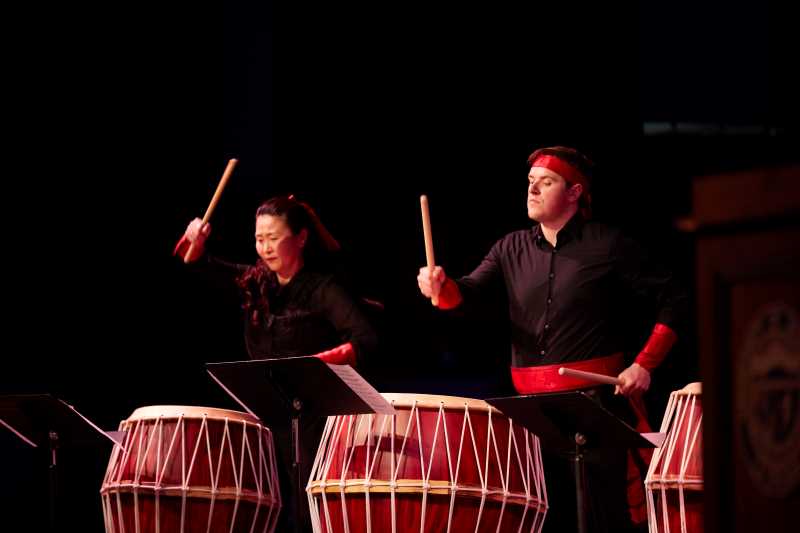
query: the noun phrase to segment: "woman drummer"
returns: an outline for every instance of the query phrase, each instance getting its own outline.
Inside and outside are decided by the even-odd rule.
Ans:
[[[210,225],[196,218],[189,224],[175,251],[187,262],[196,262],[205,255],[206,261],[228,272],[241,290],[245,315],[245,343],[250,357],[254,359],[314,355],[328,363],[353,365],[367,357],[377,346],[376,335],[357,303],[335,279],[330,267],[331,256],[339,250],[339,244],[324,227],[310,206],[291,197],[280,196],[268,200],[257,209],[255,217],[255,246],[259,259],[255,265],[232,264],[205,254],[205,244],[211,230]],[[297,492],[290,469],[292,464],[287,426],[275,428],[283,497],[286,504],[278,530],[295,516],[294,505],[299,505],[303,515],[301,530],[310,530],[307,503],[295,501]],[[311,420],[306,418],[302,429],[303,455],[301,462],[300,483],[304,484],[308,478],[325,420]]]

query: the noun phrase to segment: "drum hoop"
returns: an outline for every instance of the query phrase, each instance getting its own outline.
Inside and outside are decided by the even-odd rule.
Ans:
[[[463,411],[466,406],[471,411],[492,412],[496,414],[501,413],[495,408],[482,400],[464,397],[408,393],[381,393],[384,398],[396,407],[411,407],[415,404],[417,408],[437,409],[442,408],[446,410],[459,410]]]
[[[665,489],[680,489],[687,490],[702,491],[704,486],[704,481],[702,478],[698,479],[690,479],[678,480],[676,476],[670,476],[665,479],[659,478],[655,478],[647,481],[645,484],[648,490]]]
[[[694,383],[687,384],[684,388],[671,392],[671,396],[693,396],[702,397],[702,382],[692,382]]]
[[[123,494],[127,493],[136,494],[140,497],[148,494],[153,495],[157,494],[161,497],[181,497],[185,496],[197,500],[222,500],[245,501],[262,505],[274,506],[280,504],[280,500],[269,493],[232,487],[214,488],[210,486],[190,486],[186,488],[179,485],[161,486],[156,488],[153,483],[144,483],[122,482],[104,484],[100,491],[101,495]]]
[[[456,493],[462,497],[484,498],[489,501],[505,502],[514,505],[522,505],[543,510],[547,508],[546,502],[533,497],[529,497],[524,493],[504,492],[501,487],[484,491],[480,485],[464,486],[453,486],[450,482],[438,480],[429,480],[427,489],[422,486],[423,482],[419,479],[397,479],[394,489],[390,480],[367,479],[349,479],[343,482],[326,482],[314,481],[310,482],[306,489],[307,494],[318,496],[323,493],[330,494],[359,494],[368,493],[374,496],[380,494],[427,494],[448,496]]]
[[[197,406],[167,405],[154,405],[137,408],[128,418],[127,422],[148,419],[175,419],[182,417],[185,419],[201,419],[204,417],[214,420],[221,420],[228,419],[232,421],[237,421],[247,422],[253,424],[261,424],[260,420],[248,413],[226,409]]]
[[[698,394],[689,392],[679,391],[673,391],[670,396],[681,397],[697,397],[698,399],[702,397],[702,394]]]

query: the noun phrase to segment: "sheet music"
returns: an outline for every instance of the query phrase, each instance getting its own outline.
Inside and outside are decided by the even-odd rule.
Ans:
[[[666,437],[666,432],[651,432],[647,433],[641,433],[639,434],[657,447],[661,447]]]
[[[346,384],[371,408],[378,414],[395,415],[396,413],[392,405],[383,398],[383,396],[349,365],[340,365],[328,364],[328,367]]]
[[[118,445],[125,451],[124,443],[125,437],[127,433],[126,431],[105,431],[105,433],[113,439],[115,443],[120,444]]]
[[[35,448],[39,447],[33,441],[29,439],[1,418],[0,419],[0,425],[1,425],[7,428],[25,442]]]
[[[125,449],[123,445],[124,439],[124,432],[120,432],[116,431],[112,432],[107,432],[101,429],[92,422],[87,418],[80,413],[71,405],[59,399],[59,401],[71,410],[81,418],[88,424],[96,430],[105,436],[114,443]]]
[[[209,370],[206,371],[212,379],[225,390],[225,392],[235,400],[244,410],[255,418],[260,420],[258,416],[241,400],[227,387]]]

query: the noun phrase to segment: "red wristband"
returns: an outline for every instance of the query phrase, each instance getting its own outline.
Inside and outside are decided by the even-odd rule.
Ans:
[[[638,364],[647,370],[651,371],[660,365],[677,339],[676,333],[670,328],[663,324],[657,323],[654,327],[650,337],[642,350],[636,358],[634,362]]]
[[[187,252],[191,243],[189,241],[186,235],[183,235],[176,245],[173,251],[173,256],[179,255],[182,259]]]
[[[314,355],[314,356],[329,364],[346,364],[351,366],[355,366],[356,361],[354,348],[352,344],[348,342],[337,347]]]
[[[447,277],[441,288],[438,298],[438,308],[445,310],[452,309],[458,306],[462,301],[462,296],[457,284],[451,279]]]

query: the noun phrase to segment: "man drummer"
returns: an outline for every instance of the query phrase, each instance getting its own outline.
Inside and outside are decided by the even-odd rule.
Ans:
[[[469,308],[486,292],[506,289],[512,340],[511,374],[515,389],[521,394],[596,388],[596,383],[557,374],[561,366],[619,377],[622,382],[615,392],[637,401],[650,385],[652,371],[659,366],[678,337],[675,332],[688,311],[688,298],[669,272],[648,258],[643,249],[616,229],[591,220],[593,162],[574,149],[558,146],[538,149],[529,156],[527,207],[528,217],[537,223],[531,228],[510,233],[496,242],[479,266],[471,274],[457,279],[449,278],[441,266],[421,268],[417,279],[421,294],[434,299],[439,309]],[[625,503],[625,457],[616,456],[599,469],[588,468],[592,531],[625,531],[646,517],[640,510],[628,512]],[[627,296],[649,303],[657,310],[655,324],[648,341],[631,363],[627,363],[622,352],[626,336]],[[544,530],[567,531],[574,517],[561,515],[552,507]],[[599,399],[612,389],[590,389]]]

